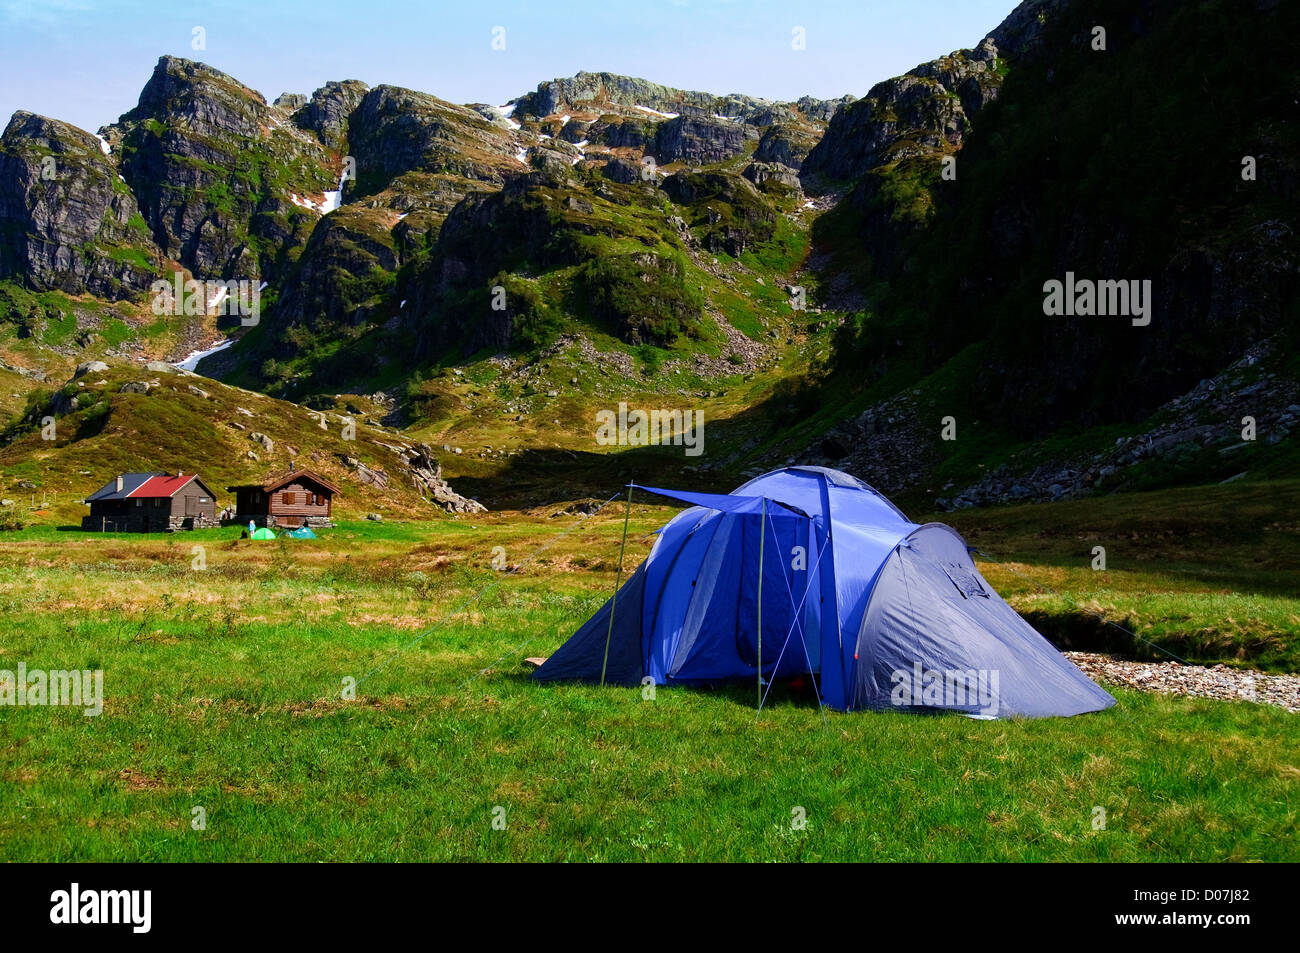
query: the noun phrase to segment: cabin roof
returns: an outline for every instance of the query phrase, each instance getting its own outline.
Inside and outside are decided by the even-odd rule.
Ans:
[[[152,472],[148,473],[122,473],[122,489],[117,489],[117,477],[114,477],[85,499],[84,503],[97,503],[113,499],[148,499],[171,498],[193,482],[197,482],[215,500],[217,494],[195,473],[171,475],[167,473]]]
[[[330,481],[309,469],[302,468],[271,476],[261,483],[253,483],[227,487],[227,492],[235,492],[241,490],[260,490],[270,493],[297,479],[308,479],[335,494],[341,493],[341,489]]]
[[[216,495],[194,474],[188,475],[164,476],[155,476],[130,494],[129,497],[171,497],[192,482],[196,482],[211,496]]]
[[[111,479],[102,487],[86,498],[85,502],[126,499],[134,491],[153,478],[164,474],[156,472],[142,472],[120,474],[124,484],[121,490],[116,489],[117,476]]]
[[[215,498],[213,491],[196,474],[182,475],[171,475],[159,472],[122,473],[122,489],[118,490],[116,486],[118,477],[114,477],[99,490],[87,497],[84,502],[133,499],[160,498],[170,498],[192,482],[197,482],[210,496]]]

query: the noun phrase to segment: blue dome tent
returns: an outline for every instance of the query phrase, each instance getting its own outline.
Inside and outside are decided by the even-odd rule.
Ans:
[[[538,680],[573,680],[627,684],[700,684],[742,678],[758,681],[804,673],[815,675],[821,703],[835,709],[951,710],[979,718],[1066,716],[1106,709],[1115,702],[1004,602],[978,572],[960,535],[942,524],[913,524],[881,494],[848,473],[820,467],[788,467],[765,474],[724,495],[644,487],[640,489],[692,504],[661,529],[648,557],[603,607],[533,673]]]

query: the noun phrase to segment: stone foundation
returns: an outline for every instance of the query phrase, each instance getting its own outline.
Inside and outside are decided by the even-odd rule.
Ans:
[[[320,516],[298,517],[282,517],[272,518],[265,514],[250,515],[237,513],[233,518],[223,521],[223,525],[241,526],[246,528],[251,521],[257,528],[268,527],[272,529],[294,528],[298,525],[305,525],[311,528],[333,528],[335,524],[327,517]],[[276,521],[284,519],[304,519],[303,523],[291,527]]]
[[[83,516],[81,524],[82,531],[93,532],[167,532],[218,527],[220,523],[212,515],[204,514],[197,516],[166,516],[143,512],[104,517],[94,516]]]

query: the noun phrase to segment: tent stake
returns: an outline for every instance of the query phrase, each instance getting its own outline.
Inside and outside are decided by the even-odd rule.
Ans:
[[[764,496],[762,503],[760,533],[760,560],[757,593],[757,677],[758,709],[761,710],[762,700],[762,599],[764,556],[766,525],[766,499]]]
[[[633,486],[629,483],[628,496],[622,539],[620,545],[620,554],[613,596],[611,600],[611,609],[601,673],[600,686],[604,687],[609,652],[615,615],[617,594],[620,585],[624,559],[624,554],[630,514]]]

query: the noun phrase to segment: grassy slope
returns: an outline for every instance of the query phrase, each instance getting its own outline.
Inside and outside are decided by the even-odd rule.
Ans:
[[[1300,719],[1276,708],[1118,692],[1116,709],[1074,719],[991,723],[885,714],[829,715],[827,727],[808,699],[783,694],[755,721],[750,685],[716,693],[662,688],[652,701],[629,689],[538,685],[526,680],[520,657],[550,652],[605,599],[612,586],[622,514],[613,507],[579,526],[571,516],[499,514],[440,524],[351,524],[314,542],[240,543],[229,529],[171,539],[118,536],[87,538],[37,528],[0,539],[0,608],[11,623],[0,647],[0,667],[104,667],[108,702],[99,719],[62,709],[7,709],[0,720],[0,777],[12,793],[0,806],[3,859],[615,859],[1296,860]],[[1122,524],[1157,536],[1159,558],[1135,570],[1123,544],[1112,551],[1108,585],[1120,606],[1197,587],[1234,590],[1244,610],[1261,593],[1289,603],[1288,651],[1295,652],[1300,606],[1276,587],[1295,568],[1294,551],[1266,547],[1271,563],[1252,560],[1251,533],[1294,519],[1293,484],[1146,495],[972,514],[960,526],[974,542],[1072,594],[1085,595],[1096,578],[1068,568],[1089,533]],[[333,700],[345,675],[362,676],[485,584],[503,583],[362,684],[356,704]],[[1162,535],[1186,516],[1223,531],[1235,510],[1244,524],[1214,546]],[[638,504],[633,510],[628,566],[647,552],[651,533],[672,511]],[[521,571],[504,579],[488,566],[497,545]],[[982,566],[1017,606],[1026,599],[995,566]],[[188,826],[196,804],[209,812],[206,832]],[[207,569],[192,570],[194,544],[206,546]],[[1092,831],[1093,807],[1107,810],[1107,830]],[[807,810],[807,830],[790,827],[796,806]],[[491,828],[496,806],[506,809],[506,830]]]
[[[291,463],[319,471],[343,488],[334,510],[343,518],[358,518],[373,510],[391,515],[430,517],[437,511],[420,499],[395,453],[374,441],[395,446],[409,441],[371,422],[365,413],[355,415],[355,440],[344,440],[341,413],[332,410],[326,414],[327,429],[321,429],[319,415],[299,406],[197,376],[152,372],[120,364],[106,372],[87,374],[64,390],[82,401],[79,410],[56,419],[56,440],[42,441],[39,429],[21,432],[13,443],[0,448],[0,495],[17,500],[17,508],[27,521],[78,525],[88,509],[79,502],[118,473],[131,471],[198,472],[216,493],[219,507],[235,502],[225,486],[262,479],[267,473],[286,471]],[[392,479],[387,490],[362,485],[340,459],[341,453],[388,473]],[[158,381],[148,394],[120,393],[124,383]],[[253,432],[265,433],[274,443],[271,452],[250,438]],[[30,512],[32,494],[49,504],[45,510]],[[36,490],[17,487],[20,479],[35,482]],[[207,397],[191,392],[192,386],[206,393]]]

